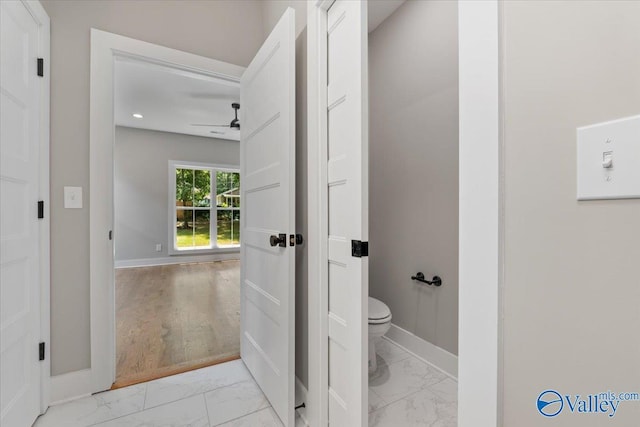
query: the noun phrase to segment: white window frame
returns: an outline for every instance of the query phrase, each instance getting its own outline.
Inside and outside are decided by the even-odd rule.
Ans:
[[[217,215],[218,209],[214,194],[217,187],[216,176],[216,172],[226,172],[241,173],[238,166],[185,161],[169,160],[168,174],[169,178],[168,189],[169,198],[168,202],[169,234],[169,240],[170,244],[168,250],[169,255],[182,255],[205,254],[228,252],[238,252],[240,248],[240,244],[236,245],[217,246]],[[184,210],[189,209],[207,211],[211,212],[210,226],[211,246],[207,247],[183,248],[178,250],[177,243],[177,234],[175,228],[177,220],[176,191],[176,177],[175,173],[176,169],[207,170],[211,172],[211,205],[208,207],[192,207]],[[223,208],[219,210],[241,211],[241,207],[233,208]]]

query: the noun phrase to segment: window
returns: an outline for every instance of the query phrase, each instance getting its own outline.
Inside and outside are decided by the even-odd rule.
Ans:
[[[231,248],[240,246],[240,176],[237,170],[218,166],[181,162],[170,162],[170,189],[171,229],[172,253],[187,251],[210,250],[218,248]]]

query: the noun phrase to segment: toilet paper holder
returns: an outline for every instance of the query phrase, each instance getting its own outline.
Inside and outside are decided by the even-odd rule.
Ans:
[[[421,272],[419,272],[415,274],[417,275],[411,276],[411,279],[417,281],[438,287],[442,285],[442,279],[438,276],[433,276],[432,280],[430,281],[425,279],[425,275]]]

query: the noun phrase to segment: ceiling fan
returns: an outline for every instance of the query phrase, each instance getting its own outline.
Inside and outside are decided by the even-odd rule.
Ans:
[[[192,124],[192,126],[197,126],[220,127],[227,127],[231,129],[241,130],[240,129],[240,122],[238,118],[238,109],[240,108],[240,104],[238,103],[232,103],[231,105],[234,110],[235,114],[235,118],[228,124]]]

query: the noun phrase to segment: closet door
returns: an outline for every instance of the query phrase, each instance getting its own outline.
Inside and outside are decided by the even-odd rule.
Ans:
[[[241,80],[241,193],[242,197],[241,238],[241,357],[285,426],[293,426],[294,422],[295,318],[295,239],[291,240],[295,233],[295,21],[293,9],[288,8],[245,72]]]
[[[40,413],[41,393],[41,366],[38,343],[41,335],[40,277],[41,273],[40,242],[43,237],[38,217],[39,179],[41,86],[43,79],[38,76],[37,59],[39,51],[40,26],[23,2],[2,2],[0,4],[0,130],[0,203],[2,209],[0,227],[0,426],[30,427]]]
[[[368,261],[367,253],[368,229],[368,100],[367,57],[368,43],[366,2],[338,0],[328,9],[327,38],[328,71],[327,102],[328,141],[326,166],[328,205],[328,290],[328,370],[329,376],[328,395],[329,424],[333,426],[366,426],[368,418],[368,368],[367,364],[368,334]]]

